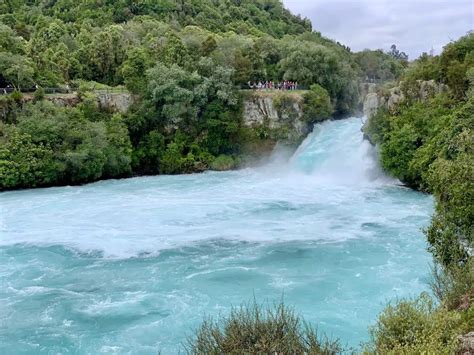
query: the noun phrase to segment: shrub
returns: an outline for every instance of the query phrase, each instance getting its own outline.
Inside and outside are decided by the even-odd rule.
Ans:
[[[228,317],[221,317],[216,321],[211,318],[205,321],[196,332],[194,337],[188,339],[186,349],[188,353],[197,354],[223,354],[236,353],[243,354],[335,354],[343,351],[338,340],[331,340],[324,336],[320,337],[314,328],[310,327],[304,320],[291,309],[287,307],[282,303],[267,307],[259,305],[254,302],[233,309]]]
[[[153,130],[148,133],[140,142],[138,146],[133,153],[133,168],[143,173],[148,174],[158,173],[160,169],[160,162],[163,156],[165,149],[165,141],[163,135],[157,131]]]
[[[307,122],[311,123],[320,122],[326,119],[330,118],[334,111],[329,94],[324,88],[316,84],[311,86],[310,90],[304,95],[304,101],[303,106],[304,118]]]
[[[39,87],[34,93],[34,102],[40,101],[44,99],[45,97],[45,90],[41,87]]]
[[[449,268],[435,264],[432,270],[432,277],[430,281],[430,286],[433,293],[440,303],[444,305],[450,310],[456,309],[465,310],[470,307],[470,305],[474,303],[474,260],[472,257],[464,266],[452,266]]]
[[[15,102],[20,103],[23,98],[23,94],[19,91],[16,90],[14,91],[10,94],[11,100],[12,98]]]
[[[457,338],[464,330],[462,316],[458,313],[449,311],[443,307],[436,308],[431,298],[426,294],[422,294],[419,298],[412,300],[401,300],[394,304],[389,304],[380,315],[375,325],[369,329],[371,340],[365,347],[365,353],[370,354],[450,354],[455,353],[458,346]]]
[[[225,155],[219,155],[211,164],[211,168],[212,170],[221,171],[231,170],[235,168],[236,167],[236,163],[232,156]]]

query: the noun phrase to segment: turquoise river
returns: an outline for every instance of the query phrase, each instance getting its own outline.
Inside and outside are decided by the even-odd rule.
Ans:
[[[83,186],[26,190],[0,193],[0,353],[96,354],[101,353],[176,354],[204,317],[226,314],[232,306],[247,301],[271,302],[283,300],[321,330],[350,346],[357,346],[368,339],[367,329],[387,302],[398,297],[414,296],[427,289],[430,259],[421,229],[428,223],[433,210],[432,197],[409,190],[382,174],[376,162],[375,151],[362,137],[360,119],[353,118],[319,124],[289,160],[276,155],[262,167],[222,173],[212,172],[194,175],[145,177],[100,182]]]

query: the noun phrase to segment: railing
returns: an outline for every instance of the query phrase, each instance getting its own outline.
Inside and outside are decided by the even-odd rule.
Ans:
[[[0,95],[2,95],[9,94],[14,92],[29,93],[33,93],[40,89],[39,86],[37,89],[36,87],[32,88],[25,88],[17,89],[10,87],[6,87],[8,88],[0,88]],[[55,87],[51,88],[42,88],[46,94],[54,94],[58,93],[65,94],[74,92],[78,89],[76,88],[58,87]]]
[[[308,90],[308,88],[306,86],[298,85],[296,87],[289,89],[291,88],[279,88],[274,86],[273,88],[265,87],[251,86],[244,84],[245,85],[240,85],[240,90],[252,90],[259,91],[257,90],[277,91],[294,91],[298,90],[299,91],[304,90]]]
[[[42,88],[45,94],[63,94],[74,93],[78,91],[79,87],[54,87],[52,88]],[[32,93],[36,92],[39,88],[22,88],[18,90],[11,87],[5,88],[0,88],[0,95],[5,95],[10,94],[16,91],[23,93]],[[124,87],[116,87],[114,88],[92,89],[95,93],[102,94],[124,93],[128,93],[128,90]]]
[[[93,89],[94,92],[98,94],[105,94],[124,93],[128,93],[129,91],[124,87],[116,87],[112,88],[98,89]]]

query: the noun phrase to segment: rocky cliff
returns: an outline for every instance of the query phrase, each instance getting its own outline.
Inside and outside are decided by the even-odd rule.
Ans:
[[[126,92],[93,92],[97,100],[97,106],[104,110],[116,113],[125,113],[135,101],[135,97],[131,94]],[[78,93],[71,93],[69,94],[55,94],[45,95],[44,99],[49,101],[59,106],[68,107],[75,107],[81,102],[81,98]],[[22,100],[23,104],[34,100],[34,95],[30,94],[24,94]]]
[[[368,119],[376,113],[378,109],[382,107],[386,109],[390,112],[394,112],[396,110],[397,106],[407,99],[424,101],[439,93],[446,92],[448,89],[446,85],[437,83],[434,80],[426,81],[419,80],[409,85],[405,82],[400,82],[398,86],[385,90],[379,87],[375,84],[369,84],[368,88],[363,101],[363,110],[364,114]]]
[[[245,96],[243,103],[243,124],[247,127],[266,131],[268,138],[287,142],[288,143],[299,143],[310,131],[310,125],[303,120],[303,98],[300,93],[286,92],[255,92]]]
[[[259,91],[253,92],[243,92],[243,102],[242,123],[248,132],[247,138],[242,144],[241,166],[245,166],[254,165],[266,160],[274,151],[278,143],[281,148],[280,153],[291,155],[294,150],[307,135],[311,130],[311,125],[304,121],[303,102],[303,95],[299,92]]]

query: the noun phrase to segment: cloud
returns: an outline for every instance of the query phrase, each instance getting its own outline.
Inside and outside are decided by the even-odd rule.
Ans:
[[[362,50],[366,48],[387,50],[393,44],[409,54],[411,58],[416,58],[423,52],[428,52],[433,48],[438,54],[445,44],[464,35],[474,27],[474,0],[414,0],[410,1],[376,0],[283,0],[285,6],[294,12],[312,20],[314,31],[319,31],[325,36],[336,40],[350,47],[355,51]]]

